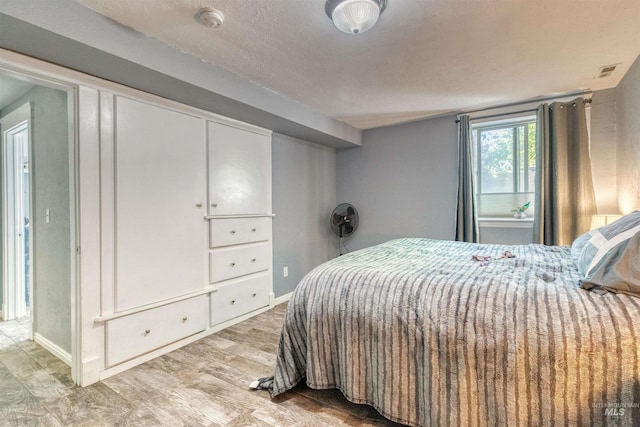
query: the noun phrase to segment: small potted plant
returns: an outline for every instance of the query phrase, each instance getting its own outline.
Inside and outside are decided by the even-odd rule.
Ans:
[[[530,205],[530,201],[528,201],[528,202],[510,211],[514,213],[514,218],[519,219],[523,219],[527,217],[527,216],[525,212],[528,208]]]

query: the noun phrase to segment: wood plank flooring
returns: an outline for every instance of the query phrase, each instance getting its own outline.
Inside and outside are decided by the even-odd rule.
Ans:
[[[349,403],[337,390],[313,390],[303,385],[272,400],[266,391],[250,391],[247,385],[255,379],[272,374],[275,366],[275,355],[286,304],[282,304],[265,313],[86,388],[73,385],[70,376],[70,368],[29,339],[29,329],[25,320],[0,322],[0,426],[227,426],[231,427],[310,426],[401,426],[385,419],[369,406]]]

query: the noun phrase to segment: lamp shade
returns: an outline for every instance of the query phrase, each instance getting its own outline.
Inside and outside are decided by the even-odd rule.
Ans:
[[[372,27],[377,21],[386,4],[386,0],[382,1],[378,0],[329,0],[326,4],[325,9],[326,13],[332,20],[337,28],[345,33],[354,34],[358,34],[366,31]]]
[[[591,230],[602,227],[611,223],[622,217],[622,215],[616,214],[598,214],[592,216]]]

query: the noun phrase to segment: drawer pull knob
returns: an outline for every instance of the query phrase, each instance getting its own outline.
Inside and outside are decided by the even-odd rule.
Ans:
[[[203,204],[201,203],[199,203],[195,205],[197,208],[202,208],[203,206]]]
[[[256,232],[258,230],[256,228],[252,228],[251,230],[252,232]]]
[[[215,208],[219,205],[217,203],[213,203],[212,202],[211,207]]]
[[[237,232],[235,230],[231,230],[230,232],[231,234],[235,234]]]
[[[232,267],[235,267],[236,263],[234,262],[230,263],[231,268]]]
[[[256,293],[253,293],[252,296],[253,297],[255,298],[257,295]]]
[[[182,316],[182,321],[185,322],[189,319],[187,318],[189,317],[185,316],[183,318]]]
[[[256,258],[254,258],[250,261],[252,262],[256,262]]]
[[[237,301],[233,300],[232,299],[231,304],[235,304],[235,302]]]
[[[146,329],[144,332],[144,334],[145,336],[149,334],[150,334],[151,330],[150,329]]]

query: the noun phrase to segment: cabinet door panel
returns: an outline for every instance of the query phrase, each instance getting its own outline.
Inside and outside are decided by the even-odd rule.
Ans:
[[[270,137],[245,130],[209,121],[208,127],[209,161],[209,215],[231,215],[267,213],[269,209],[271,150]]]
[[[206,140],[204,119],[117,96],[115,128],[116,157],[116,290],[116,310],[119,311],[181,295],[201,289],[205,285],[206,247],[206,225],[204,220],[206,188]]]

